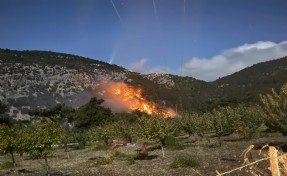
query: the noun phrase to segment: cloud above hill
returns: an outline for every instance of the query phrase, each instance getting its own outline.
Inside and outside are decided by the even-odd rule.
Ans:
[[[253,44],[245,44],[241,46],[234,48],[228,49],[223,51],[218,55],[208,58],[201,58],[195,57],[183,64],[182,68],[179,69],[179,72],[186,76],[191,76],[195,78],[207,81],[211,81],[215,80],[220,77],[226,76],[242,69],[257,63],[279,58],[282,57],[287,56],[287,40],[280,43],[276,43],[268,41],[260,41]]]
[[[150,67],[147,65],[148,61],[148,59],[144,58],[136,62],[130,64],[130,67],[129,67],[131,71],[137,72],[145,74],[154,73],[169,73],[170,71],[168,67],[161,66],[155,67]]]

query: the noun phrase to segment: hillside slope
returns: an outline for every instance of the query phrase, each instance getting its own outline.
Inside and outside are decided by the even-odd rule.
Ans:
[[[240,101],[258,101],[259,93],[270,93],[272,88],[276,90],[280,89],[284,83],[287,83],[287,57],[282,58],[265,62],[259,63],[228,76],[219,79],[212,83],[217,87],[217,95],[223,98],[236,99]]]
[[[189,77],[183,78],[166,74],[154,74],[144,75],[129,71],[121,67],[115,65],[111,65],[103,62],[73,55],[59,53],[42,51],[23,51],[3,50],[0,50],[0,101],[1,101],[13,107],[10,110],[10,115],[19,117],[25,117],[29,109],[39,107],[48,107],[56,105],[58,103],[64,103],[70,106],[77,107],[87,102],[91,97],[96,96],[99,98],[104,98],[103,94],[104,92],[102,85],[115,82],[123,82],[131,86],[142,89],[144,97],[148,100],[153,101],[162,106],[166,106],[175,108],[180,105],[181,110],[191,106],[189,101],[181,99],[193,99],[197,94],[199,89],[208,85],[207,83]],[[189,86],[185,86],[185,92],[182,91],[183,83]],[[181,95],[177,92],[183,92]]]
[[[20,51],[4,49],[0,49],[0,101],[10,105],[10,115],[16,118],[28,118],[27,113],[29,109],[39,107],[41,108],[54,106],[58,103],[64,103],[70,106],[77,107],[83,105],[93,96],[100,98],[106,99],[107,90],[104,85],[109,83],[122,82],[134,88],[141,88],[143,97],[148,100],[156,103],[162,107],[170,107],[179,112],[204,111],[215,107],[219,105],[230,105],[243,102],[252,103],[258,101],[258,94],[270,92],[272,87],[279,89],[287,80],[287,57],[262,63],[256,64],[231,75],[221,78],[213,82],[209,82],[201,81],[191,77],[183,77],[167,74],[141,74],[129,71],[124,68],[99,61],[74,55],[44,51]]]

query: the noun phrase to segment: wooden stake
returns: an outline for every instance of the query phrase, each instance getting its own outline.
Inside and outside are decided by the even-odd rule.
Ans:
[[[278,162],[277,149],[275,147],[271,146],[269,148],[269,154],[270,160],[269,158],[270,163],[270,167],[269,168],[271,172],[272,176],[280,176],[279,166]]]

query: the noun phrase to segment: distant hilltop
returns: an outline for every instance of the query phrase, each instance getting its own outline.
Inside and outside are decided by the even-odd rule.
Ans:
[[[142,96],[148,101],[154,102],[160,107],[165,108],[169,107],[179,112],[205,111],[213,108],[217,106],[231,105],[241,103],[253,103],[258,101],[258,95],[261,93],[269,93],[272,88],[279,89],[283,84],[287,82],[287,57],[256,64],[233,74],[219,79],[213,82],[206,82],[190,77],[184,77],[168,74],[144,74],[128,71],[127,69],[100,61],[73,55],[46,51],[20,51],[4,49],[0,49],[0,101],[7,104],[11,107],[9,113],[13,118],[29,118],[28,111],[33,108],[41,108],[54,106],[59,103],[64,103],[69,106],[77,107],[86,103],[93,97],[103,98],[106,102],[106,106],[110,106],[107,92],[104,85],[110,83],[122,82],[131,87],[142,89]]]

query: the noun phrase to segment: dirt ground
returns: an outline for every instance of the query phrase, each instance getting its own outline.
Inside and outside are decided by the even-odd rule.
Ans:
[[[133,163],[129,163],[127,159],[116,157],[115,156],[111,164],[96,166],[93,159],[101,157],[109,158],[110,156],[114,156],[116,151],[125,154],[132,154],[136,152],[135,150],[140,148],[140,145],[120,147],[113,151],[109,150],[105,151],[96,151],[93,146],[89,146],[84,149],[78,150],[74,150],[70,149],[69,152],[65,152],[64,149],[58,149],[48,161],[51,168],[51,175],[76,176],[88,176],[92,175],[109,176],[122,176],[126,175],[133,176],[143,176],[147,175],[160,176],[167,176],[171,175],[180,176],[188,175],[201,176],[217,175],[216,170],[221,173],[242,166],[244,159],[243,151],[252,145],[255,146],[248,152],[246,156],[249,160],[245,160],[245,164],[259,159],[265,157],[267,150],[263,150],[259,156],[260,148],[267,143],[283,147],[284,150],[287,145],[287,138],[277,133],[267,133],[251,140],[242,140],[235,136],[224,137],[221,147],[218,144],[217,138],[211,137],[208,140],[206,139],[195,141],[193,137],[186,138],[181,140],[186,147],[182,150],[177,150],[165,149],[165,158],[162,157],[162,151],[158,149],[149,152],[149,156],[154,156],[144,160],[137,160]],[[0,176],[5,175],[13,176],[15,175],[38,176],[45,175],[44,159],[33,160],[26,156],[22,158],[16,154],[16,161],[18,166],[14,169],[0,169]],[[264,161],[253,166],[253,169],[245,168],[226,175],[239,176],[243,176],[252,175],[251,171],[255,172],[259,175],[270,175],[268,169],[268,161]],[[179,156],[192,158],[198,162],[199,166],[195,167],[171,168],[171,163]],[[0,165],[5,162],[10,160],[10,155],[0,156]]]

